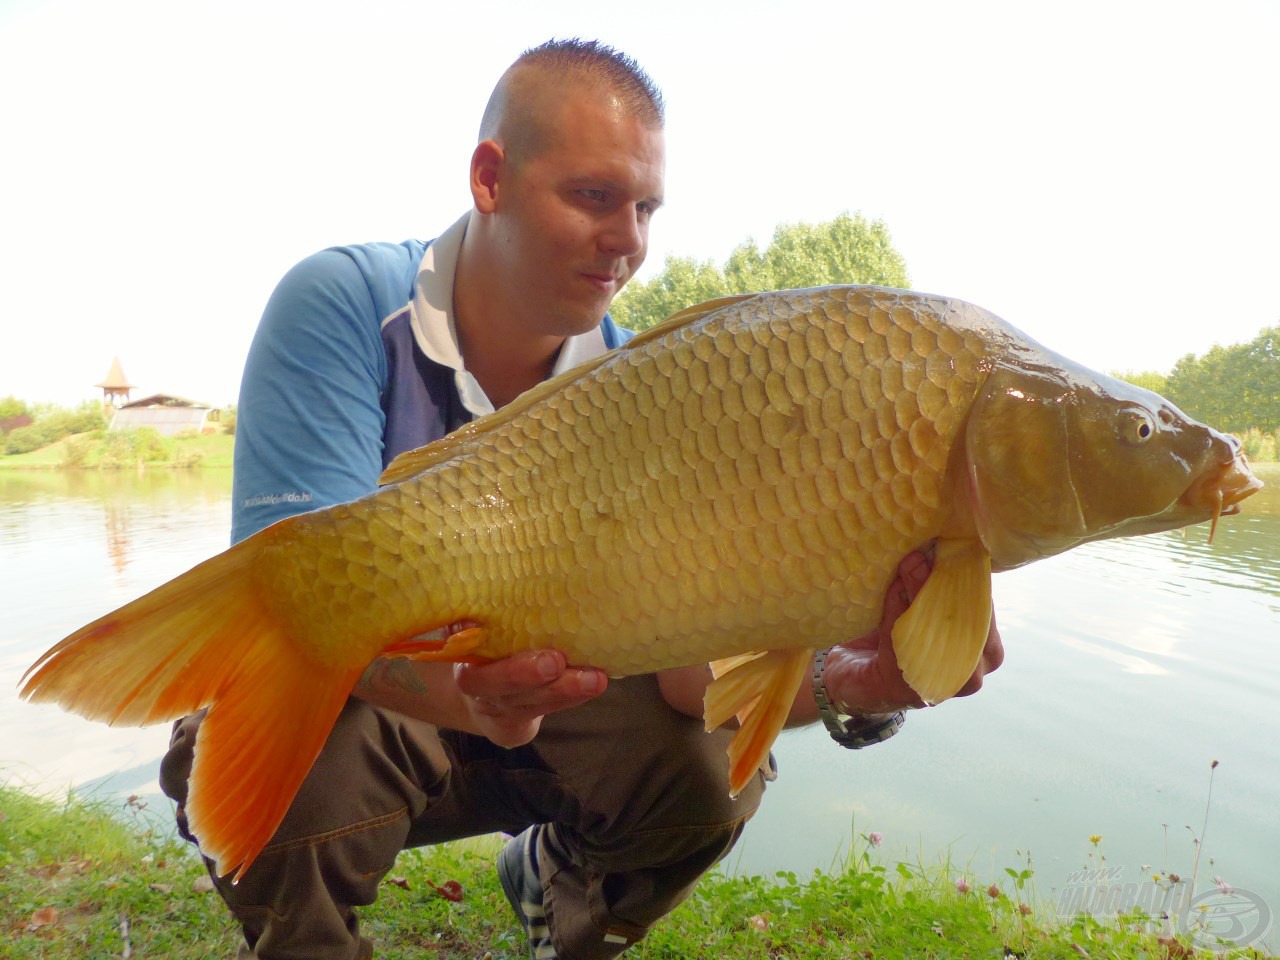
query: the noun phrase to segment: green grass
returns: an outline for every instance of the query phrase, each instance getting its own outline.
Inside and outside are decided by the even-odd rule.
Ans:
[[[24,454],[0,455],[0,469],[93,469],[103,467],[102,461],[105,450],[105,433],[76,435]],[[187,466],[214,468],[231,468],[234,436],[226,433],[216,433],[160,439],[168,458],[144,463],[147,468],[175,468]],[[69,449],[78,444],[83,446],[83,459],[74,467],[68,467]]]
[[[1051,906],[1034,903],[1031,871],[1010,869],[991,881],[972,878],[969,892],[958,891],[951,865],[883,867],[865,843],[843,868],[803,878],[788,873],[769,878],[712,873],[702,881],[693,896],[626,956],[662,960],[715,956],[721,960],[839,960],[854,958],[1108,958],[1114,960],[1192,956],[1181,943],[1162,943],[1144,919],[1058,921]],[[0,785],[0,955],[16,960],[145,957],[194,960],[233,955],[238,936],[187,845],[170,839],[168,815],[128,806],[122,811],[84,800],[55,801]],[[525,940],[511,916],[493,870],[494,837],[404,853],[382,887],[378,903],[362,912],[364,928],[377,940],[379,958],[461,957],[518,960],[527,956]],[[457,903],[439,893],[453,882],[462,888]],[[1261,957],[1250,950],[1219,956]]]
[[[234,442],[234,435],[222,433],[195,436],[188,438],[174,438],[178,453],[199,454],[201,458],[197,466],[215,468],[230,468],[232,464],[232,457]]]
[[[64,457],[63,449],[67,440],[62,440],[36,450],[22,454],[0,454],[0,468],[58,468],[62,466]]]
[[[193,893],[193,885],[200,872],[199,863],[174,840],[162,840],[142,822],[130,824],[99,805],[78,801],[58,803],[7,787],[0,787],[0,944],[0,955],[17,960],[122,957],[125,953],[124,919],[134,956],[192,958],[202,955],[235,955],[236,933],[218,910],[213,896]]]

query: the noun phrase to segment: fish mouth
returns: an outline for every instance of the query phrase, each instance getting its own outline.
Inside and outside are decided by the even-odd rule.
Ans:
[[[1208,470],[1191,485],[1179,499],[1179,505],[1189,508],[1213,520],[1209,538],[1212,543],[1219,516],[1231,516],[1240,513],[1240,503],[1265,485],[1252,473],[1244,452],[1236,452],[1232,459],[1218,464]]]

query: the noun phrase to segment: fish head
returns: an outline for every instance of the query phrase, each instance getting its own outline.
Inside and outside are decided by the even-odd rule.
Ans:
[[[1263,486],[1250,470],[1238,440],[1192,419],[1159,394],[1088,370],[1046,351],[1029,351],[1024,357],[996,364],[975,401],[966,430],[965,447],[969,500],[978,534],[992,555],[993,569],[1008,569],[1096,540],[1154,533],[1238,513],[1240,502]]]

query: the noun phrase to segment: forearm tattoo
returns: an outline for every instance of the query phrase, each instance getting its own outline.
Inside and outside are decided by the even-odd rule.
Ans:
[[[409,662],[403,659],[379,659],[371,663],[360,679],[360,685],[375,692],[380,686],[402,692],[420,696],[427,692],[427,686]]]

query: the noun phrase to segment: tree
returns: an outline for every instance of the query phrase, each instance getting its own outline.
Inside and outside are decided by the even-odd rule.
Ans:
[[[1233,374],[1238,378],[1235,384],[1235,392],[1241,407],[1250,413],[1247,426],[1254,426],[1266,432],[1273,432],[1280,429],[1280,325],[1263,329],[1255,339],[1237,349],[1237,363]]]
[[[7,454],[25,453],[46,446],[71,435],[103,429],[106,425],[100,402],[90,400],[82,403],[73,411],[54,405],[36,406],[34,421],[26,414],[15,419],[20,424],[25,417],[26,423],[7,430],[3,445],[3,452]]]
[[[639,331],[647,328],[686,307],[726,295],[730,292],[720,271],[709,261],[699,262],[689,258],[668,256],[666,260],[663,272],[646,283],[632,283],[614,300],[610,312],[615,321],[626,328]]]
[[[905,261],[893,247],[886,225],[881,221],[868,222],[863,216],[845,213],[828,222],[815,225],[802,223],[779,226],[768,248],[761,254],[750,240],[735,249],[725,266],[726,281],[733,292],[798,288],[828,284],[859,283],[904,287],[909,284]]]
[[[1168,376],[1154,371],[1127,371],[1111,371],[1109,375],[1116,379],[1124,381],[1161,395],[1166,395]]]
[[[1201,357],[1189,354],[1179,360],[1169,375],[1167,383],[1167,396],[1190,415],[1223,430],[1240,433],[1254,426],[1267,433],[1280,429],[1280,325],[1263,329],[1256,338],[1248,343],[1224,347],[1217,344]]]
[[[30,425],[34,419],[26,402],[16,399],[13,395],[0,398],[0,434],[6,434],[14,429]]]
[[[910,284],[904,259],[893,247],[886,225],[881,221],[867,221],[862,215],[845,213],[826,223],[779,225],[769,246],[761,253],[752,239],[736,247],[722,271],[710,262],[668,256],[662,273],[648,283],[631,283],[615,301],[610,313],[621,325],[636,330],[645,329],[686,307],[731,294],[842,283],[867,283],[903,287]]]

